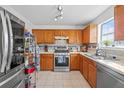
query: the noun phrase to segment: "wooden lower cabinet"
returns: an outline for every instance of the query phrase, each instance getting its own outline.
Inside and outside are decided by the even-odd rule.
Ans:
[[[79,58],[80,62],[79,60],[80,64],[80,72],[83,76],[83,56],[81,55],[79,55]]]
[[[89,65],[89,69],[88,67],[89,71],[88,69],[89,73],[88,76],[88,80],[91,86],[94,88],[96,87],[96,67],[90,64]]]
[[[71,54],[70,57],[70,70],[79,70],[80,68],[79,60],[79,56],[78,55],[80,54]]]
[[[54,55],[52,54],[41,54],[41,59],[40,66],[42,71],[53,70],[54,64]]]
[[[96,62],[95,62],[92,60],[86,57],[81,55],[80,58],[80,60],[83,60],[81,61],[80,62],[80,71],[81,73],[91,86],[91,87],[96,88],[96,72],[97,74]]]
[[[86,57],[84,57],[83,60],[83,76],[84,76],[87,81],[88,79],[88,61]]]

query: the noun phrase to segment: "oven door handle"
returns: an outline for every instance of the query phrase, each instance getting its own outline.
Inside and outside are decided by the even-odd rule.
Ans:
[[[3,29],[2,42],[2,46],[3,56],[2,61],[1,68],[0,72],[5,72],[5,69],[7,62],[8,48],[8,33],[7,29],[6,20],[4,15],[4,11],[0,11],[0,13],[2,21]]]
[[[9,37],[9,43],[10,41],[9,46],[8,59],[8,63],[6,69],[9,70],[10,68],[11,63],[13,54],[13,38],[12,27],[9,15],[7,14],[9,13],[6,13],[6,17],[8,25],[8,29]]]

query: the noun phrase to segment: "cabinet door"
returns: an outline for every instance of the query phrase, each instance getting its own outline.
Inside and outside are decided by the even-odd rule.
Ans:
[[[82,40],[84,44],[87,44],[89,41],[89,34],[88,27],[86,27],[83,31],[83,40]]]
[[[44,33],[45,37],[45,43],[49,44],[53,44],[54,42],[54,31],[51,31],[47,30],[49,31],[44,31],[45,35]]]
[[[83,31],[83,42],[84,44],[93,43],[97,43],[97,28],[96,24],[90,24],[90,25],[86,27]]]
[[[37,43],[40,44],[44,43],[44,31],[38,30],[34,30],[36,29],[32,30],[32,32],[36,38],[37,39]]]
[[[83,73],[84,77],[88,80],[88,62],[86,58],[83,58]]]
[[[55,30],[54,33],[55,36],[62,36],[62,31],[60,30]]]
[[[53,58],[54,58],[52,54],[42,54],[41,57],[41,62],[40,67],[41,65],[41,70],[47,71],[48,70],[53,70]]]
[[[91,86],[95,88],[96,86],[96,67],[90,64],[89,65],[89,71],[88,80]]]
[[[69,44],[76,44],[77,36],[76,31],[74,30],[70,30],[69,33]]]
[[[62,30],[61,33],[62,36],[66,36],[69,37],[69,30]]]
[[[78,44],[82,44],[82,30],[78,30],[76,31],[77,35],[77,39],[76,43]]]
[[[90,38],[89,42],[92,43],[97,43],[97,39],[98,35],[97,30],[97,25],[95,24],[90,24],[90,37],[88,38]]]
[[[79,63],[78,54],[71,54],[70,61],[70,66],[71,70],[79,70]]]
[[[115,20],[115,40],[124,40],[124,5],[118,5],[120,6],[116,6],[114,10],[115,14],[114,12],[115,16],[114,14]]]
[[[46,70],[46,60],[47,62],[45,55],[41,55],[40,61],[41,59],[40,65],[41,71]]]
[[[49,70],[53,70],[53,55],[46,55],[47,64],[46,65],[46,69]]]
[[[80,55],[80,71],[83,76],[83,57],[84,56]]]

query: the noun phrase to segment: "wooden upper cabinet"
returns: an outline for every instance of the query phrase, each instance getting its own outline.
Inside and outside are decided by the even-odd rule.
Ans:
[[[69,31],[65,29],[66,30],[62,29],[58,29],[60,30],[55,30],[54,33],[55,36],[68,36],[69,32],[68,34]]]
[[[59,30],[55,30],[54,33],[55,36],[62,36],[62,31]]]
[[[55,36],[65,36],[69,37],[68,43],[71,44],[82,44],[82,30],[76,29],[57,29],[59,30],[55,29],[33,29],[32,31],[35,36],[36,36],[38,44],[54,44],[55,40],[55,38],[54,40]]]
[[[62,31],[61,32],[62,37],[63,36],[67,36],[68,38],[69,34],[69,31],[68,30],[64,30]]]
[[[115,26],[115,39],[116,41],[120,40],[124,40],[124,5],[119,5],[115,7],[114,10]]]
[[[77,33],[77,39],[76,43],[78,44],[82,44],[82,40],[83,36],[82,34],[82,30],[79,30],[75,33]]]
[[[39,29],[37,30],[36,28],[36,30],[32,30],[33,33],[37,39],[37,43],[40,44],[50,44],[54,43],[54,31],[50,30],[41,29],[43,30]]]
[[[47,30],[49,31],[44,31],[45,35],[44,33],[45,36],[45,40],[44,43],[51,44],[55,43],[54,42],[54,31],[53,31]]]
[[[36,29],[32,30],[32,32],[35,36],[37,40],[37,43],[40,44],[44,43],[44,31],[38,30],[34,30]]]
[[[69,44],[76,44],[77,42],[77,35],[76,30],[70,30],[69,33],[69,37],[68,35],[69,39]]]
[[[93,24],[91,24],[87,26],[83,31],[82,35],[84,36],[82,38],[83,40],[82,39],[83,43],[87,44],[90,43],[97,43],[97,25]]]

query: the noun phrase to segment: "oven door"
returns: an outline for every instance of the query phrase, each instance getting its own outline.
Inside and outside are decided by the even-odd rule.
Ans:
[[[57,55],[59,56],[55,56],[55,67],[69,67],[69,56],[63,55]]]
[[[4,73],[5,75],[5,69],[7,62],[8,46],[8,34],[6,22],[4,12],[5,11],[0,8],[0,78]]]

